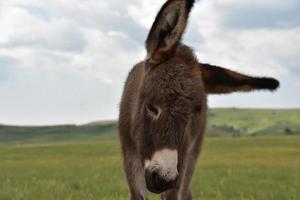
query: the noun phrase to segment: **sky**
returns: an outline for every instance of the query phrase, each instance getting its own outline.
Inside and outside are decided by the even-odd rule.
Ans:
[[[132,66],[144,58],[146,54],[144,44],[148,31],[158,10],[164,2],[163,0],[112,0],[108,1],[100,0],[10,0],[0,2],[0,123],[5,124],[32,125],[61,124],[81,124],[96,120],[117,119],[120,99],[125,79]],[[271,76],[280,80],[282,86],[275,92],[261,91],[249,93],[238,93],[226,95],[215,95],[209,96],[209,107],[271,108],[300,108],[300,0],[294,0],[199,0],[196,4],[191,14],[183,42],[193,47],[200,62],[217,65],[246,74],[258,76]]]

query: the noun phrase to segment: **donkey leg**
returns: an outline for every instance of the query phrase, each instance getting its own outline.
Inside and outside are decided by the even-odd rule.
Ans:
[[[191,192],[189,188],[185,186],[186,179],[189,172],[189,165],[188,160],[189,162],[188,158],[186,161],[186,165],[184,167],[183,173],[180,175],[178,185],[177,187],[167,191],[161,194],[161,200],[192,200],[192,196]]]
[[[165,192],[161,194],[161,200],[191,200],[188,198],[183,198],[187,196],[187,195],[182,196],[183,185],[186,174],[186,173],[188,166],[188,155],[184,156],[183,157],[183,161],[181,161],[181,172],[179,177],[178,178],[178,182],[176,187]]]
[[[126,151],[128,152],[124,152],[124,167],[128,184],[129,185],[130,195],[130,200],[147,200],[147,192],[144,174],[144,169],[140,160],[136,152],[132,151]]]
[[[200,135],[196,140],[194,144],[191,148],[187,157],[187,166],[185,174],[179,196],[180,196],[180,200],[192,200],[192,194],[190,189],[190,185],[195,169],[196,164],[198,159],[201,148],[202,142],[202,135]]]
[[[202,139],[202,135],[198,137],[193,145],[189,150],[186,155],[184,161],[183,172],[179,180],[179,186],[176,188],[168,191],[162,194],[161,197],[162,200],[192,200],[192,194],[190,189],[190,185],[197,161],[201,149]]]
[[[161,200],[191,200],[191,193],[189,193],[189,190],[185,190],[183,189],[183,185],[186,174],[187,173],[181,173],[179,178],[178,181],[178,185],[174,188],[167,191],[161,194]],[[188,165],[184,166],[184,170],[182,171],[186,171],[187,167],[187,166]]]

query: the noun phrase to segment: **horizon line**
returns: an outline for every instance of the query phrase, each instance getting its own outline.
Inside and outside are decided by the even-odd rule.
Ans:
[[[75,123],[61,123],[35,124],[21,124],[5,123],[1,123],[0,121],[0,128],[1,126],[28,127],[44,127],[63,126],[81,126],[88,125],[94,123],[103,122],[101,123],[110,122],[117,122],[118,120],[118,118],[113,118],[115,119],[101,119],[97,120],[97,119],[91,121],[79,123],[73,122]],[[259,108],[251,107],[211,107],[207,109],[209,110],[212,109],[227,109],[246,110],[299,110],[300,108],[300,107],[299,107],[283,108],[285,107],[280,108],[276,107],[277,108],[265,108],[257,107]]]

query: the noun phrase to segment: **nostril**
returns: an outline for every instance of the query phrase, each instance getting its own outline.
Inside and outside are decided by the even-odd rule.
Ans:
[[[152,174],[152,179],[155,185],[159,185],[160,183],[160,177],[158,172],[157,171],[153,171]]]
[[[146,184],[148,188],[153,188],[155,185],[157,177],[155,176],[158,176],[154,174],[153,171],[152,171],[148,169],[147,170],[146,168],[145,173]]]

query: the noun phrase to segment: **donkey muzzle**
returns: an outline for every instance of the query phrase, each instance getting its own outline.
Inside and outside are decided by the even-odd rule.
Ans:
[[[161,193],[172,188],[176,186],[178,177],[178,174],[174,179],[170,180],[169,180],[162,176],[160,174],[158,171],[151,171],[150,169],[146,169],[145,172],[145,177],[146,183],[148,190],[154,193]]]
[[[149,191],[156,193],[160,193],[165,191],[171,188],[176,186],[178,177],[178,172],[177,167],[178,161],[177,156],[178,158],[177,150],[166,149],[162,149],[155,152],[150,160],[146,160],[145,163],[145,178],[147,187]]]

